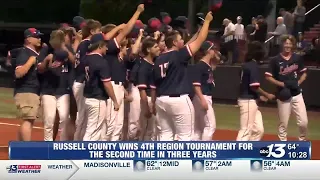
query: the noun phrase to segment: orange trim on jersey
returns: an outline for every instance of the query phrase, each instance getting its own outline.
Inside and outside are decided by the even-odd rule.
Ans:
[[[201,83],[197,82],[194,82],[193,85],[200,86],[201,86]]]
[[[31,48],[27,46],[24,47],[32,51],[38,55],[39,55],[39,53]]]
[[[188,51],[190,56],[193,56],[192,52],[189,46],[190,45],[186,45]]]
[[[118,49],[120,48],[120,47],[115,37],[114,39],[113,39]]]
[[[80,42],[86,41],[90,41],[90,39],[88,38],[84,39]]]
[[[272,76],[270,77],[274,76],[270,73],[268,72],[265,72],[266,77],[267,76]]]
[[[94,52],[96,53],[88,53],[85,55],[98,55],[102,57],[103,57],[102,54],[98,53]]]
[[[135,87],[142,88],[147,88],[147,85],[145,84],[140,84]]]
[[[260,86],[260,83],[251,83],[250,86]]]
[[[15,69],[21,68],[23,66],[17,66]]]
[[[107,82],[111,81],[111,78],[106,78],[108,79],[101,79],[101,81],[106,82]]]
[[[305,68],[300,71],[301,72],[303,72],[307,70],[307,68]]]
[[[155,89],[156,89],[156,86],[154,86],[150,85],[150,88]]]

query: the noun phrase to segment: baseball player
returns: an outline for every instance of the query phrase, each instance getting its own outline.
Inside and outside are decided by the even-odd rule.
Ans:
[[[259,68],[257,62],[263,59],[265,54],[263,44],[257,41],[252,41],[248,46],[248,52],[246,61],[241,70],[240,83],[240,94],[238,100],[238,104],[240,108],[240,128],[236,141],[259,141],[263,137],[264,129],[261,112],[258,109],[257,101],[260,99],[264,101],[271,100],[276,97],[272,94],[268,93],[260,87]]]
[[[193,68],[192,78],[194,89],[195,95],[193,99],[193,103],[195,111],[195,117],[194,140],[200,140],[209,141],[211,140],[216,128],[216,121],[214,111],[212,105],[212,92],[215,85],[213,77],[213,70],[215,61],[219,60],[218,56],[218,52],[214,51],[214,45],[211,41],[207,41],[202,44],[198,53],[200,60]]]
[[[112,68],[111,75],[112,80],[111,82],[113,86],[119,105],[119,111],[115,111],[113,102],[109,98],[107,105],[107,124],[108,127],[105,139],[113,141],[118,141],[121,135],[124,121],[124,102],[125,91],[124,84],[126,80],[127,72],[127,61],[123,59],[127,54],[127,43],[126,36],[130,33],[134,26],[136,21],[144,10],[144,5],[140,4],[132,17],[128,22],[123,30],[112,40],[108,41],[108,49],[106,58],[109,63],[111,70]]]
[[[70,109],[70,99],[69,76],[69,70],[72,66],[72,61],[74,61],[74,57],[73,53],[68,50],[65,46],[64,41],[65,35],[62,30],[56,30],[51,33],[50,38],[50,44],[54,50],[53,54],[48,55],[45,59],[41,64],[39,68],[43,72],[42,76],[41,89],[41,100],[43,109],[44,131],[44,141],[54,141],[54,126],[56,118],[56,109],[59,115],[60,121],[60,127],[62,131],[60,135],[60,140],[64,141],[68,139],[68,128],[66,125],[69,120]]]
[[[138,137],[138,132],[140,124],[140,112],[141,114],[140,97],[139,90],[137,86],[136,79],[140,63],[140,60],[136,60],[134,65],[133,66],[130,70],[129,81],[130,82],[129,86],[129,90],[130,96],[132,99],[130,103],[129,102],[128,115],[128,134],[127,136],[129,140],[136,140],[140,137]],[[143,29],[141,29],[139,35],[136,40],[133,46],[132,45],[132,49],[131,53],[136,56],[138,56],[140,51],[141,42],[143,35]]]
[[[113,102],[115,112],[119,110],[119,105],[114,92],[111,82],[111,74],[109,66],[107,61],[103,57],[107,50],[107,44],[102,33],[92,35],[89,48],[90,52],[89,54],[85,56],[84,65],[85,63],[85,75],[86,81],[84,89],[85,105],[85,110],[88,118],[87,123],[85,134],[83,140],[86,141],[98,141],[103,140],[103,138],[107,129],[106,124],[107,106],[107,102],[106,100],[110,97]]]
[[[16,106],[19,114],[19,118],[23,120],[21,124],[20,128],[18,132],[18,140],[23,141],[30,141],[33,123],[36,118],[40,104],[40,99],[39,95],[40,87],[39,81],[37,75],[37,57],[40,53],[36,50],[41,46],[41,37],[42,33],[38,30],[34,28],[29,28],[24,31],[25,42],[24,40],[24,46],[19,52],[17,57],[15,61],[12,65],[15,70],[15,76],[14,97]]]
[[[75,53],[82,39],[82,35],[81,32],[76,32],[75,28],[71,27],[64,27],[66,28],[61,28],[61,29],[65,34],[64,42],[65,46],[72,55],[69,59],[72,64],[75,64]],[[75,98],[73,94],[73,93],[72,89],[70,92],[70,118],[67,122],[66,126],[68,130],[68,140],[72,140],[74,139],[75,129],[75,124],[77,117],[77,106]],[[69,90],[70,88],[71,90],[74,82],[74,68],[69,68],[69,73],[68,71],[69,77]],[[73,43],[72,39],[74,39]]]
[[[300,142],[306,140],[308,119],[306,109],[305,103],[302,94],[302,90],[300,86],[305,80],[307,75],[307,69],[304,65],[301,57],[293,52],[296,44],[295,38],[290,35],[285,35],[281,38],[282,40],[282,51],[279,55],[272,59],[269,65],[269,70],[265,74],[268,81],[273,84],[277,86],[278,94],[278,98],[277,103],[278,107],[279,119],[278,136],[281,141],[287,141],[287,127],[291,112],[292,110],[296,116],[300,134],[299,138]],[[279,95],[287,89],[290,94],[289,98],[283,98]]]
[[[84,71],[84,66],[82,61],[84,56],[88,53],[88,47],[90,44],[90,39],[92,35],[96,34],[101,32],[101,26],[100,22],[93,20],[88,20],[85,26],[81,29],[83,39],[79,45],[76,52],[75,70],[75,74],[73,86],[72,88],[74,96],[76,101],[78,114],[77,117],[76,124],[76,128],[74,136],[74,140],[82,140],[86,129],[86,123],[84,111],[84,102],[83,93],[85,76]]]
[[[178,140],[185,141],[191,140],[193,135],[194,109],[191,101],[188,95],[188,88],[184,87],[186,80],[187,82],[186,73],[189,59],[198,51],[201,45],[205,40],[207,38],[209,25],[213,18],[210,11],[206,16],[204,24],[196,40],[185,46],[180,33],[176,31],[168,34],[166,38],[166,45],[168,49],[167,53],[162,54],[156,59],[154,67],[154,76],[153,81],[150,86],[152,89],[151,96],[152,94],[152,110],[154,114],[156,107],[157,119],[161,128],[160,131],[160,141],[167,141],[165,140],[174,141],[174,133],[176,133]]]
[[[151,108],[151,103],[150,84],[152,76],[153,71],[154,59],[160,55],[160,49],[156,40],[152,38],[148,38],[143,42],[141,50],[144,56],[140,61],[135,83],[139,90],[140,96],[141,102],[140,100],[141,105],[140,118],[140,140],[144,141],[153,140],[157,140],[156,127],[156,121],[155,117],[152,113]]]

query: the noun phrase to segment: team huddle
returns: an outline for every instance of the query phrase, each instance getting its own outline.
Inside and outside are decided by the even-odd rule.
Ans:
[[[51,49],[45,44],[41,45],[41,32],[33,28],[29,28],[24,32],[25,42],[16,59],[12,64],[15,69],[15,100],[22,122],[19,132],[19,140],[30,141],[33,123],[41,110],[44,124],[44,141],[55,141],[59,128],[61,141],[113,141],[126,140],[157,141],[171,141],[212,140],[216,127],[216,122],[212,102],[212,91],[214,87],[213,71],[220,60],[220,54],[212,42],[206,41],[210,23],[213,18],[211,11],[207,14],[202,25],[189,41],[184,43],[183,32],[168,28],[163,32],[155,31],[146,36],[143,28],[139,29],[135,38],[128,37],[136,27],[140,15],[144,10],[144,5],[140,4],[130,20],[125,24],[118,25],[108,24],[103,27],[99,21],[91,19],[75,18],[79,26],[77,32],[75,28],[63,27],[51,33],[49,42]],[[257,65],[255,61],[260,61],[262,52],[261,45],[254,41],[249,47],[248,55],[252,52],[242,71],[239,103],[241,116],[241,126],[237,140],[261,140],[263,133],[263,125],[261,115],[256,104],[256,99],[275,99],[274,95],[267,93],[260,88]],[[297,78],[296,70],[302,73],[306,70],[295,56],[291,63],[285,63],[286,67],[273,65],[269,73],[271,82],[288,91],[290,97],[277,103],[288,103],[280,106],[288,111],[290,103],[293,98],[301,121],[306,125],[307,120],[304,103],[299,86],[305,79],[294,82]],[[286,140],[286,128],[290,113],[282,116],[282,140]],[[305,140],[306,129],[302,128],[300,140]],[[196,65],[188,64],[191,58],[195,59]],[[281,73],[283,79],[278,80]]]

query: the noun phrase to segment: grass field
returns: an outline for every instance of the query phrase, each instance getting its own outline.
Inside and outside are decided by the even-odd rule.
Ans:
[[[233,105],[214,104],[214,108],[217,122],[217,129],[232,130],[238,131],[239,125],[239,108]],[[12,89],[0,88],[0,118],[16,118],[16,109],[13,98],[13,93]],[[260,109],[262,113],[264,124],[266,134],[277,134],[278,117],[276,108],[264,107]],[[308,138],[312,140],[320,140],[320,112],[308,111],[309,124],[308,127],[309,127]],[[292,114],[289,124],[288,131],[288,135],[292,137],[298,137],[298,130],[295,118]]]

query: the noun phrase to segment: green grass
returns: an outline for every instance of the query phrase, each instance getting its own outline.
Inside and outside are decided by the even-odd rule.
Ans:
[[[216,117],[217,125],[217,129],[226,129],[238,131],[240,124],[240,113],[239,108],[231,105],[214,105],[214,109]],[[277,108],[260,108],[262,115],[265,131],[266,134],[277,134],[278,120]],[[314,140],[320,140],[320,112],[312,112],[308,111],[308,138]],[[289,121],[288,130],[288,136],[293,137],[298,137],[299,133],[298,131],[298,127],[296,124],[296,120],[294,114],[291,114],[291,117]]]
[[[225,129],[238,131],[240,122],[239,117],[239,108],[232,105],[214,105],[214,107],[217,123],[217,129]],[[13,97],[13,91],[10,89],[0,88],[0,117],[7,118],[16,118],[16,108],[14,104]],[[262,113],[265,130],[265,133],[270,134],[277,134],[278,119],[277,110],[276,108],[260,108]],[[309,128],[308,137],[313,140],[320,140],[320,112],[308,112],[309,123],[308,128]],[[297,137],[299,133],[293,113],[289,122],[288,129],[288,135],[292,137]]]
[[[0,88],[0,117],[7,118],[15,118],[16,116],[16,107],[14,103],[13,96],[13,90],[11,89],[4,88]]]

